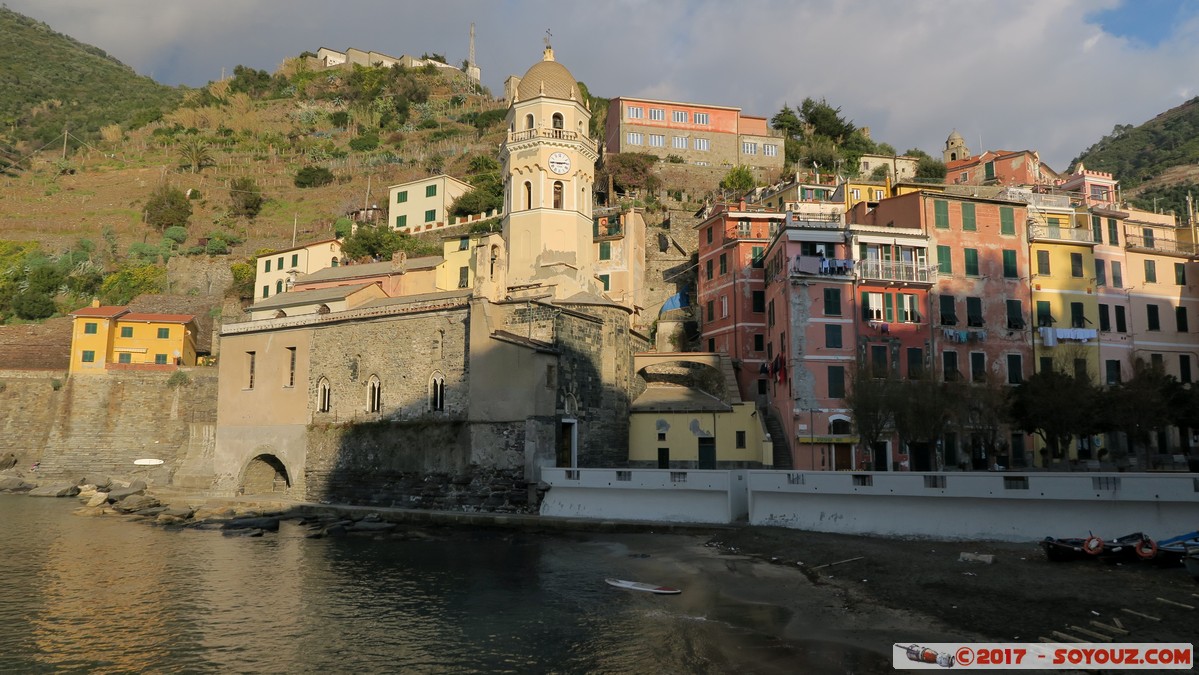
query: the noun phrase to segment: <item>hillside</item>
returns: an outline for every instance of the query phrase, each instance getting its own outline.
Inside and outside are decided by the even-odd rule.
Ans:
[[[98,137],[101,128],[113,124],[135,127],[160,117],[163,111],[174,109],[183,93],[141,76],[100,49],[55,32],[47,25],[0,6],[0,49],[6,56],[0,63],[0,118],[4,123],[0,135],[0,158],[21,156],[63,135],[64,128],[75,138],[68,140],[69,148]]]
[[[1138,126],[1117,125],[1110,134],[1082,152],[1071,164],[1083,162],[1088,169],[1112,172],[1121,183],[1125,197],[1141,208],[1173,211],[1181,216],[1186,213],[1185,197],[1188,191],[1199,197],[1199,96]]]

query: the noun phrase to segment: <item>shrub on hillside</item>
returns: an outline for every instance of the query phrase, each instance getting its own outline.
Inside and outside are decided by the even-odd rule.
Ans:
[[[101,301],[108,305],[125,305],[138,295],[150,293],[162,293],[165,287],[166,273],[165,268],[151,264],[126,264],[105,279],[100,288]]]
[[[52,297],[44,293],[27,290],[16,295],[12,301],[12,307],[17,317],[28,320],[36,320],[48,318],[55,313],[56,307]]]
[[[324,167],[308,166],[299,170],[295,176],[294,183],[297,188],[303,188],[318,187],[330,184],[334,179],[333,173]]]
[[[349,145],[352,150],[362,152],[373,150],[379,146],[379,139],[378,134],[370,133],[364,134],[350,140]]]
[[[249,262],[238,262],[232,264],[230,268],[233,278],[233,282],[230,290],[239,298],[243,300],[249,300],[253,298],[254,286],[256,272],[254,264]]]
[[[165,229],[163,233],[164,239],[172,241],[176,245],[182,244],[187,239],[187,232],[186,228],[179,226],[173,226]]]
[[[230,215],[254,219],[259,213],[265,200],[256,182],[252,178],[243,177],[234,180],[230,187]]]
[[[335,111],[330,115],[330,119],[333,126],[340,128],[344,128],[348,126],[349,122],[349,114],[345,111]]]
[[[185,227],[192,213],[192,209],[187,196],[180,190],[164,183],[159,185],[151,194],[145,205],[144,212],[145,222],[160,231],[164,231],[168,228],[174,226]]]

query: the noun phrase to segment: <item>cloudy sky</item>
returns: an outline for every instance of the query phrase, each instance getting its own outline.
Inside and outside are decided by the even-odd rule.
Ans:
[[[878,139],[903,150],[914,146],[938,154],[950,130],[959,129],[971,149],[1037,149],[1049,166],[1062,171],[1075,155],[1119,124],[1138,124],[1199,94],[1199,3],[1194,0],[724,0],[424,0],[4,0],[9,8],[48,23],[53,29],[103,49],[142,73],[166,84],[202,85],[240,64],[273,71],[284,58],[324,46],[340,50],[352,47],[395,55],[439,52],[455,65],[467,58],[469,25],[476,24],[476,52],[485,85],[498,94],[507,75],[521,74],[540,57],[546,31],[550,29],[557,58],[596,95],[649,97],[741,107],[746,114],[769,116],[808,97],[825,98]]]

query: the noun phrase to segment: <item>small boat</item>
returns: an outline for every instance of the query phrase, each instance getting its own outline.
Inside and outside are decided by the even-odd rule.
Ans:
[[[681,589],[639,582],[610,578],[604,579],[608,584],[622,589],[642,591],[659,594],[677,594],[681,593]]]
[[[1199,530],[1166,539],[1158,542],[1158,552],[1154,562],[1165,565],[1178,565],[1188,554],[1188,550],[1199,549]]]
[[[1085,538],[1061,538],[1047,537],[1040,542],[1048,560],[1058,562],[1094,558],[1101,558],[1111,562],[1120,560],[1153,559],[1158,551],[1158,545],[1143,533],[1133,533],[1107,541],[1099,537],[1091,535]]]

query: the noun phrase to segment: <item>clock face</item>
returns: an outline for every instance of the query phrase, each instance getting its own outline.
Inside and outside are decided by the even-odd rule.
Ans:
[[[548,161],[549,167],[552,172],[556,174],[565,174],[570,170],[571,162],[569,156],[561,152],[554,152],[549,156]]]

